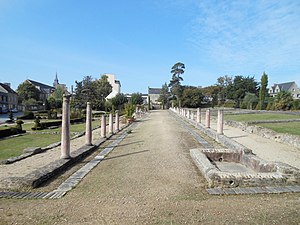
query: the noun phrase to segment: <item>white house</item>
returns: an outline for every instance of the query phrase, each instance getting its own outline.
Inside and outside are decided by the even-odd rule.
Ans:
[[[296,83],[294,82],[288,82],[284,83],[275,84],[271,87],[269,89],[269,94],[271,97],[275,97],[279,92],[283,91],[287,91],[291,93],[293,98],[296,99],[300,99],[300,91]]]
[[[111,84],[112,88],[112,92],[106,97],[106,100],[114,98],[117,94],[121,94],[120,93],[121,84],[120,81],[115,79],[115,75],[113,74],[102,74],[106,76],[107,76],[108,80],[108,82]]]

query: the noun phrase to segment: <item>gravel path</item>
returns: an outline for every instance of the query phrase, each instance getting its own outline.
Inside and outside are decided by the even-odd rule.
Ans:
[[[205,188],[206,182],[194,165],[189,155],[189,149],[199,147],[198,143],[165,111],[153,111],[149,117],[140,122],[138,127],[133,130],[110,155],[89,173],[78,186],[61,199],[53,200],[28,200],[0,199],[0,224],[123,224],[269,224],[300,224],[300,194],[263,195],[241,196],[211,196],[206,193]]]

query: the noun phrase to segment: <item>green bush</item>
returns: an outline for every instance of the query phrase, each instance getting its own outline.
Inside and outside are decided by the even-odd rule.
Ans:
[[[126,104],[125,105],[124,112],[125,116],[128,120],[128,118],[133,118],[133,115],[135,111],[135,105],[134,105],[130,103]]]
[[[294,99],[292,103],[292,110],[300,110],[300,99]]]
[[[39,130],[43,129],[43,127],[41,123],[40,122],[40,118],[38,115],[34,121],[35,125],[34,123],[34,127],[32,127],[32,130]]]
[[[16,127],[18,130],[22,130],[22,124],[23,124],[25,123],[21,120],[17,120],[16,123],[17,124]]]
[[[228,101],[224,103],[224,107],[233,108],[237,107],[236,106],[236,102],[234,101]]]

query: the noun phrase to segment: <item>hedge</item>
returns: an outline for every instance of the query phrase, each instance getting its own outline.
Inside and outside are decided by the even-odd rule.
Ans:
[[[39,129],[45,129],[49,127],[56,126],[61,126],[62,121],[47,121],[39,123],[41,124],[41,128]],[[82,118],[76,118],[74,119],[70,119],[70,123],[72,124],[76,123],[80,123],[84,122],[84,119]],[[32,129],[34,130],[33,127]]]
[[[20,130],[14,127],[10,127],[10,128],[0,130],[0,138],[8,137],[9,136],[18,134],[27,132],[24,130]]]

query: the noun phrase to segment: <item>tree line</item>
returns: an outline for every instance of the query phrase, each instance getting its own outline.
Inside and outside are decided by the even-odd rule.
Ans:
[[[171,78],[168,84],[166,83],[162,85],[161,93],[159,99],[162,104],[168,107],[172,103],[174,106],[194,108],[199,107],[210,107],[219,106],[239,108],[263,110],[281,110],[300,109],[300,100],[294,100],[290,92],[284,91],[279,92],[275,97],[270,97],[268,93],[268,76],[265,72],[262,74],[260,82],[257,82],[253,76],[244,76],[240,75],[234,76],[225,75],[218,78],[215,84],[207,87],[198,87],[182,85],[183,78],[182,76],[185,71],[185,67],[184,63],[178,62],[171,67]]]
[[[74,93],[72,93],[71,104],[71,108],[81,110],[86,108],[86,102],[91,102],[93,110],[106,111],[123,110],[125,105],[125,104],[129,103],[135,105],[143,104],[143,99],[141,93],[132,93],[130,100],[122,93],[117,94],[116,96],[111,99],[105,99],[112,91],[112,87],[108,81],[107,76],[103,75],[100,79],[93,79],[92,76],[84,76],[81,81],[75,81],[75,86]],[[40,99],[40,92],[31,82],[25,81],[19,85],[16,91],[18,94],[18,103],[24,105],[26,109],[34,105],[44,105],[46,110],[56,109],[60,109],[62,106],[63,95],[67,93],[61,86],[57,86],[53,93],[45,100]]]

